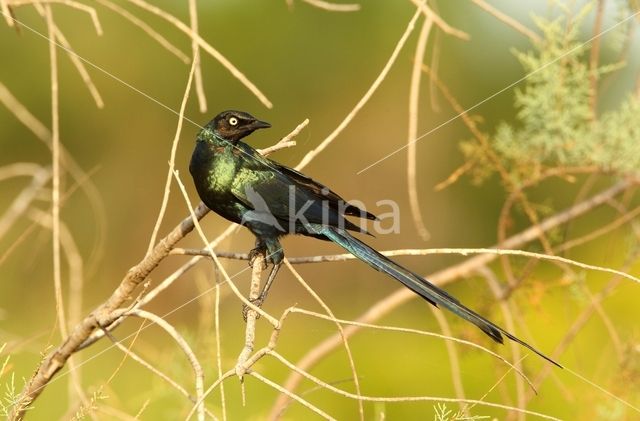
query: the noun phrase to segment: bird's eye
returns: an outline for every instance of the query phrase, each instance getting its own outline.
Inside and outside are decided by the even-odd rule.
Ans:
[[[228,121],[231,126],[236,126],[238,123],[238,119],[234,117],[230,117]]]

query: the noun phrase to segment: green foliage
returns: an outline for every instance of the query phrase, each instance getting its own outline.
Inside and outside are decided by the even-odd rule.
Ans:
[[[491,139],[492,148],[515,181],[529,180],[546,167],[596,166],[603,171],[618,173],[635,173],[640,166],[640,99],[630,96],[616,108],[597,117],[590,106],[592,74],[597,78],[620,69],[621,64],[600,65],[593,73],[589,66],[586,49],[592,45],[579,40],[580,23],[589,9],[585,8],[573,20],[563,17],[552,20],[537,18],[536,22],[545,37],[532,51],[514,53],[526,72],[524,86],[516,90],[515,105],[518,111],[516,124],[501,123]],[[493,168],[490,160],[477,158],[484,153],[477,143],[464,142],[462,149],[468,158],[473,157],[477,160],[475,177],[476,181],[483,181]]]
[[[78,421],[86,419],[93,414],[98,410],[98,401],[104,400],[108,398],[103,392],[103,388],[99,387],[96,391],[93,392],[91,398],[86,403],[82,404],[71,419],[71,421]]]
[[[472,420],[476,420],[489,419],[489,416],[475,416],[467,414],[461,410],[454,412],[450,409],[443,403],[439,403],[434,406],[434,421],[453,421]]]
[[[8,418],[14,412],[22,410],[28,410],[34,408],[27,402],[19,406],[19,393],[15,385],[15,373],[12,371],[7,382],[4,386],[4,392],[0,399],[0,416]],[[7,355],[0,367],[0,378],[2,378],[7,371],[8,364],[10,359],[10,355]],[[6,343],[0,346],[0,355],[5,350]]]

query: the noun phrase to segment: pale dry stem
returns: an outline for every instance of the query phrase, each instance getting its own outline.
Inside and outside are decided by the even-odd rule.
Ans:
[[[53,25],[53,30],[55,37],[67,52],[67,54],[72,63],[85,84],[95,103],[98,108],[104,108],[104,103],[100,94],[92,79],[82,61],[76,55],[68,52],[73,50],[70,44],[66,37],[54,22]],[[40,15],[44,17],[45,15],[45,8],[39,3],[34,3],[34,6]]]
[[[445,340],[444,342],[449,358],[450,371],[452,382],[456,397],[461,400],[459,404],[461,410],[465,413],[465,406],[462,401],[462,400],[466,399],[460,366],[460,360],[454,341]],[[453,337],[449,324],[444,314],[438,309],[432,306],[430,309],[440,328],[444,336],[449,337]]]
[[[556,420],[561,420],[552,416],[524,409],[500,404],[477,400],[466,399],[462,400],[454,398],[435,397],[429,396],[411,396],[391,397],[369,396],[364,395],[359,397],[356,395],[338,388],[300,369],[294,364],[290,362],[281,355],[274,351],[268,353],[293,371],[324,388],[344,397],[352,399],[356,399],[360,398],[366,401],[379,402],[437,402],[445,402],[458,403],[460,402],[482,406],[497,408],[521,413],[538,417],[543,419]]]
[[[279,384],[270,380],[262,375],[255,371],[249,372],[249,374],[259,380],[282,393],[286,394],[287,396],[303,405],[318,415],[328,420],[337,420],[328,414],[327,413],[296,394],[291,392],[284,388]]]
[[[432,19],[435,24],[445,33],[449,35],[453,36],[462,40],[469,40],[470,36],[465,32],[458,29],[454,28],[447,23],[436,13],[430,8],[426,1],[418,0],[410,0],[428,19]]]
[[[180,137],[182,131],[183,119],[191,88],[192,83],[196,68],[197,70],[198,61],[194,60],[192,63],[183,97],[181,102],[176,129],[172,143],[168,165],[169,166],[165,182],[165,186],[163,196],[159,213],[148,244],[147,255],[152,252],[161,225],[164,218],[170,195],[172,175],[175,168],[175,158]]]
[[[268,108],[272,108],[272,104],[262,92],[258,89],[256,85],[252,82],[223,55],[195,32],[187,25],[176,17],[157,7],[143,0],[127,0],[131,3],[145,10],[162,18],[173,25],[192,39],[200,47],[209,54],[221,64],[237,79],[247,88]]]
[[[531,42],[537,44],[541,42],[542,40],[540,36],[512,17],[502,12],[493,6],[483,0],[470,0],[480,8],[488,13],[492,15],[497,19],[529,38]]]
[[[10,9],[8,5],[8,1],[6,0],[0,0],[0,10],[1,10],[6,22],[9,27],[13,27],[15,26],[14,22],[12,18],[12,12]]]
[[[204,90],[203,83],[200,54],[198,43],[192,39],[192,60],[196,63],[194,79],[197,97],[198,99],[199,111],[204,114],[207,110],[207,102]],[[190,23],[191,29],[193,33],[198,34],[198,17],[196,0],[189,0],[188,3]]]
[[[373,83],[364,95],[336,128],[315,148],[309,151],[295,168],[296,170],[300,170],[307,165],[331,143],[335,140],[335,139],[348,125],[369,100],[374,93],[386,77],[390,69],[395,62],[399,53],[405,44],[410,35],[413,31],[416,22],[421,13],[419,9],[413,16],[382,70]],[[422,0],[423,5],[425,0]]]
[[[169,52],[177,57],[186,64],[189,64],[190,58],[185,54],[176,46],[155,30],[145,22],[117,4],[109,0],[95,0],[100,4],[110,9],[139,28],[148,35]]]
[[[0,101],[16,118],[19,121],[28,128],[40,139],[44,141],[51,139],[51,133],[48,128],[33,115],[9,90],[0,80]]]
[[[103,31],[95,8],[91,7],[79,2],[72,0],[10,0],[9,5],[14,6],[19,6],[31,4],[39,4],[39,3],[47,5],[54,3],[62,4],[68,7],[77,9],[86,13],[90,16],[91,19],[97,34],[102,36]],[[54,39],[53,35],[50,31],[49,35],[50,39]]]
[[[6,177],[7,178],[17,176],[32,175],[32,180],[30,184],[24,188],[12,202],[2,216],[0,216],[0,239],[4,236],[14,224],[17,219],[26,211],[52,177],[52,173],[50,169],[27,163],[21,163],[10,166],[2,167],[2,173],[0,178]]]
[[[284,263],[294,276],[296,279],[321,306],[330,318],[336,319],[333,312],[317,293],[313,290],[299,273],[285,257]],[[351,349],[343,330],[342,325],[336,320],[335,324],[343,339],[343,343],[347,356],[352,374],[352,376],[357,395],[362,394],[360,383]],[[364,409],[362,401],[358,399],[358,407],[360,419],[364,421]]]
[[[249,368],[246,364],[254,349],[255,342],[256,322],[259,314],[253,309],[249,308],[246,312],[245,343],[238,357],[235,368],[236,374],[242,383],[245,374],[249,372]],[[262,273],[266,266],[266,260],[264,254],[257,254],[253,262],[250,286],[248,298],[252,302],[256,300],[259,296],[260,290]]]
[[[202,402],[197,406],[198,418],[199,421],[205,420],[205,410],[204,403],[202,399],[204,395],[204,373],[202,367],[195,354],[191,349],[187,342],[172,325],[162,318],[150,312],[138,309],[134,309],[127,312],[127,315],[135,316],[147,320],[161,328],[171,336],[185,354],[194,372],[195,382],[196,400]]]
[[[304,2],[318,8],[329,11],[336,12],[354,12],[360,10],[360,4],[343,4],[333,3],[322,0],[301,0]]]
[[[409,119],[408,125],[407,152],[407,177],[410,208],[414,223],[418,233],[421,238],[426,241],[430,238],[430,234],[426,227],[422,215],[417,187],[417,144],[415,140],[418,136],[418,122],[420,89],[422,72],[421,68],[424,58],[427,46],[427,42],[432,28],[433,22],[432,18],[428,17],[423,24],[419,34],[415,53],[410,86],[408,115]]]
[[[516,248],[536,239],[540,231],[548,231],[580,216],[602,204],[636,184],[631,180],[624,180],[605,190],[577,204],[542,221],[537,225],[531,227],[507,239],[495,247]],[[438,286],[442,286],[475,272],[479,268],[492,262],[496,258],[496,254],[481,254],[446,268],[429,276],[430,282]],[[378,320],[410,299],[415,298],[415,294],[406,289],[402,288],[371,306],[368,310],[354,320],[358,323],[372,323]],[[340,335],[334,334],[321,342],[306,353],[295,365],[302,370],[308,370],[329,354],[343,342]],[[297,373],[292,373],[283,384],[287,390],[295,390],[303,378]],[[278,413],[281,408],[287,405],[288,400],[285,395],[281,395],[272,408],[271,413]],[[345,336],[350,337],[359,331],[362,327],[353,325],[345,329]]]
[[[493,271],[487,267],[482,267],[478,269],[478,273],[485,278],[495,298],[499,303],[503,316],[505,327],[509,332],[516,332],[512,309],[507,301],[502,298],[504,295],[502,289],[503,289]],[[516,386],[517,406],[520,408],[526,408],[525,388],[521,378],[516,378]],[[521,347],[516,343],[512,341],[509,343],[517,369],[523,370],[521,362],[523,358]],[[521,420],[525,418],[520,412],[517,418]]]
[[[249,301],[239,290],[226,271],[213,250],[209,244],[210,244],[199,223],[194,216],[195,215],[194,210],[190,202],[184,185],[180,179],[178,172],[174,170],[173,174],[180,188],[187,206],[194,222],[195,228],[201,239],[206,246],[207,251],[219,269],[224,279],[234,293],[246,306],[255,311],[263,317],[273,326],[277,326],[278,321],[273,317]]]

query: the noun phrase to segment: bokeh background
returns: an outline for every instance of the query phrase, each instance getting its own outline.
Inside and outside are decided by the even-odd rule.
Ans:
[[[99,194],[92,199],[67,172],[62,178],[63,191],[74,190],[62,207],[61,218],[75,242],[83,261],[82,316],[107,298],[130,267],[144,257],[160,207],[177,116],[158,103],[178,111],[190,68],[135,26],[100,2],[82,1],[96,10],[104,32],[98,37],[88,14],[64,4],[51,4],[55,20],[79,56],[103,69],[87,68],[106,105],[98,109],[64,51],[58,49],[61,142]],[[223,109],[241,109],[271,123],[273,128],[253,134],[248,141],[257,148],[272,145],[307,117],[311,122],[296,139],[298,144],[271,157],[293,167],[344,119],[378,76],[416,10],[411,1],[368,0],[356,12],[331,12],[302,1],[197,1],[200,33],[268,96],[274,108],[266,108],[216,60],[202,52],[202,71],[208,111],[201,113],[193,90],[184,115],[201,126]],[[362,200],[375,214],[377,200],[391,199],[401,207],[400,232],[367,240],[378,249],[450,247],[486,247],[496,244],[500,211],[508,195],[499,176],[491,175],[481,183],[467,174],[442,191],[433,189],[468,159],[459,145],[473,137],[459,118],[431,131],[457,114],[425,75],[421,84],[418,134],[430,133],[417,142],[417,180],[419,200],[430,237],[426,242],[417,232],[409,210],[405,149],[358,175],[359,171],[407,144],[410,78],[421,18],[384,82],[339,137],[304,170],[348,199]],[[507,301],[519,314],[515,333],[549,354],[564,340],[570,341],[558,359],[568,370],[552,370],[525,407],[562,419],[636,419],[639,413],[613,396],[640,406],[638,306],[640,284],[622,280],[573,337],[566,339],[574,322],[610,280],[610,275],[578,269],[574,279],[550,262],[538,263]],[[26,211],[0,239],[0,345],[6,343],[2,358],[11,357],[0,380],[3,395],[14,382],[17,393],[36,368],[42,354],[61,342],[54,301],[51,230],[36,225]],[[28,411],[29,419],[83,418],[128,419],[142,410],[141,419],[180,419],[191,409],[190,403],[161,380],[103,340],[78,354],[83,387],[94,408],[82,404],[63,370]],[[425,63],[438,62],[437,74],[465,109],[479,103],[526,75],[514,51],[535,51],[530,40],[468,0],[431,4],[448,24],[469,34],[468,42],[435,30],[430,36]],[[423,396],[456,397],[445,341],[405,333],[365,330],[350,340],[364,395],[376,396]],[[25,26],[12,27],[0,22],[0,82],[48,128],[51,123],[49,43]],[[299,266],[298,270],[340,319],[354,319],[399,286],[357,261]],[[517,406],[515,377],[504,364],[479,351],[458,345],[461,379],[466,397]],[[600,59],[613,64],[624,51],[625,63],[599,90],[598,114],[614,108],[635,92],[640,62],[640,38],[632,32],[606,34],[602,39]],[[205,368],[207,386],[216,378],[212,291],[166,317],[192,345]],[[602,172],[542,182],[531,191],[530,201],[546,217],[610,185],[623,175]],[[637,240],[627,223],[563,256],[584,262],[639,273],[634,255]],[[51,151],[5,107],[0,107],[0,166],[29,161],[46,167],[51,161]],[[152,326],[139,334],[133,349],[192,391],[190,366],[174,342]],[[561,19],[578,16],[587,1],[491,1],[492,5],[543,37],[534,18]],[[336,331],[334,324],[297,315],[288,320],[277,349],[293,362]],[[228,419],[264,419],[279,393],[252,378],[246,378],[246,405],[242,404],[238,379],[225,382]],[[161,316],[215,285],[213,265],[203,260],[148,307]],[[223,286],[220,307],[223,369],[232,368],[245,337],[240,302]],[[455,419],[432,402],[364,403],[366,419]],[[448,285],[447,290],[500,324],[505,324],[500,307],[484,279],[474,275]],[[502,121],[518,126],[515,95],[522,82],[472,109],[476,122],[490,135]],[[286,270],[282,271],[264,308],[275,316],[291,305],[322,310]],[[381,324],[442,332],[428,305],[416,298],[377,322]],[[297,392],[338,419],[357,419],[357,403],[305,382]],[[314,375],[345,390],[355,390],[344,349],[339,349],[311,370]],[[562,227],[553,239],[557,243],[598,229],[620,216],[615,209],[606,206]],[[115,1],[176,45],[187,56],[191,56],[191,41],[171,24],[126,1]],[[175,162],[194,204],[199,202],[187,171],[197,127],[185,120]],[[425,276],[465,258],[461,256],[398,257],[399,261]],[[289,257],[341,252],[335,246],[304,238],[287,238],[283,244]],[[495,345],[472,326],[446,315],[453,336],[483,344],[510,359],[510,347]],[[631,2],[608,0],[604,2],[602,30],[610,27],[639,9]],[[175,182],[160,235],[165,234],[189,213]],[[31,181],[25,176],[0,180],[0,216]],[[42,35],[48,33],[44,20],[31,5],[12,6],[14,17]],[[219,250],[245,252],[253,246],[253,237],[242,229],[220,245]],[[600,1],[594,3],[577,23],[579,41],[591,39]],[[255,367],[267,377],[281,384],[291,371],[268,357]],[[187,1],[153,1],[155,5],[189,24]],[[188,258],[171,255],[151,275],[156,284]],[[475,405],[469,415],[505,419],[517,417],[509,411]],[[229,225],[212,213],[202,221],[207,235],[212,239]],[[523,361],[524,371],[534,379],[546,364],[531,354]],[[508,231],[513,234],[531,225],[523,212],[514,210]],[[290,404],[283,419],[317,417],[299,404]],[[29,208],[50,210],[49,184]],[[133,319],[114,332],[120,339],[137,330],[141,322]],[[223,261],[230,275],[246,269],[246,262]],[[221,417],[219,394],[207,398],[207,408]],[[193,233],[180,243],[183,248],[203,246]],[[260,321],[257,343],[265,344],[270,328]],[[249,270],[233,279],[246,292]],[[63,262],[63,289],[67,298],[69,269]],[[491,265],[501,283],[505,279],[500,263]],[[629,210],[637,201],[631,191],[625,198]],[[528,260],[512,257],[512,264],[522,269]],[[574,371],[608,392],[572,375]],[[449,402],[445,406],[454,413],[461,407]],[[526,249],[543,251],[534,241]],[[631,19],[624,27],[632,28],[639,20]]]

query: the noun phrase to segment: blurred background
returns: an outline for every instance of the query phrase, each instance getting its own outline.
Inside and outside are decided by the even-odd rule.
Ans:
[[[454,33],[433,25],[422,60],[436,76],[420,71],[415,159],[417,203],[428,235],[421,235],[410,208],[407,168],[412,72],[425,15],[421,14],[378,89],[334,141],[303,170],[347,199],[361,200],[373,214],[390,211],[376,202],[393,199],[400,208],[400,232],[366,239],[377,250],[488,247],[637,174],[640,157],[639,96],[640,40],[636,30],[638,5],[624,1],[488,1],[427,2]],[[152,4],[189,26],[188,1],[84,1],[51,3],[54,22],[83,62],[105,106],[99,108],[65,50],[58,47],[60,142],[65,151],[61,179],[63,242],[77,252],[71,266],[63,243],[62,284],[69,326],[103,302],[145,253],[161,206],[173,139],[181,103],[189,75],[192,50],[190,37],[141,5]],[[521,369],[537,384],[537,395],[500,361],[471,347],[456,345],[456,369],[444,340],[400,332],[364,329],[349,340],[363,395],[392,397],[421,396],[475,399],[521,407],[562,419],[637,419],[640,402],[639,283],[600,272],[523,257],[508,257],[487,265],[494,282],[476,273],[450,280],[446,290],[503,327],[511,313],[513,332],[569,368],[548,370],[546,362],[528,352]],[[319,1],[197,1],[198,32],[266,95],[274,107],[268,108],[212,56],[200,49],[205,112],[200,111],[195,88],[190,91],[175,161],[194,206],[199,202],[187,171],[197,130],[224,109],[242,109],[273,125],[247,139],[260,149],[274,144],[308,117],[310,124],[296,137],[297,146],[276,152],[271,158],[293,167],[347,117],[380,74],[413,17],[419,2],[372,0],[359,2],[353,11],[332,11]],[[5,344],[0,361],[9,358],[0,379],[6,409],[45,354],[62,341],[56,315],[50,221],[52,183],[47,178],[17,215],[14,204],[36,179],[31,174],[52,165],[48,134],[52,126],[50,55],[43,6],[9,0],[0,23],[0,171],[0,345]],[[190,412],[190,401],[104,339],[75,356],[83,392],[71,385],[66,366],[26,414],[31,419],[132,419],[178,419]],[[633,181],[621,195],[516,248],[560,256],[639,275]],[[166,318],[189,341],[205,370],[205,387],[217,378],[214,322],[215,267],[204,259],[145,308]],[[357,261],[296,266],[300,273],[340,319],[353,320],[399,288],[398,284]],[[507,419],[525,417],[503,409],[446,402],[364,402],[365,419],[458,419],[455,415]],[[132,349],[193,393],[193,373],[183,353],[163,331],[153,326],[139,332]],[[276,349],[293,363],[337,331],[333,323],[297,314],[288,317]],[[246,406],[236,377],[224,382],[228,419],[264,419],[270,414],[279,392],[253,378],[246,378]],[[220,290],[220,342],[223,371],[232,368],[245,339],[240,301],[223,285]],[[276,317],[288,306],[324,311],[287,270],[281,272],[264,309]],[[426,303],[413,298],[374,323],[442,333],[442,327]],[[305,380],[295,391],[336,419],[358,419],[358,404]],[[314,376],[350,392],[356,391],[344,348],[338,348],[309,370]],[[465,255],[398,256],[397,261],[426,276],[465,260]],[[446,314],[449,335],[473,341],[515,361],[511,347],[494,344],[477,329]],[[288,257],[340,253],[337,247],[307,238],[286,238],[283,243]],[[174,180],[159,238],[186,217],[189,211]],[[264,358],[254,369],[282,385],[292,371],[272,358]],[[220,251],[249,252],[254,237],[241,229],[217,246]],[[188,260],[188,256],[169,255],[150,276],[151,288]],[[246,293],[250,276],[246,262],[222,261],[238,285]],[[201,223],[211,240],[230,224],[211,213]],[[125,17],[132,15],[176,47],[175,54]],[[294,402],[281,415],[286,420],[317,415]],[[137,331],[142,321],[129,319],[113,333],[119,339]],[[44,134],[33,133],[18,103],[43,124]],[[219,391],[206,398],[207,409],[222,418]],[[260,319],[256,347],[264,346],[272,330]],[[178,246],[202,248],[202,241],[192,232]],[[98,35],[87,10],[95,10],[103,33]],[[469,114],[466,122],[447,98],[448,94]],[[594,239],[569,248],[562,245],[586,235]],[[502,288],[504,300],[496,299],[491,286]],[[604,31],[594,54],[592,37]]]

